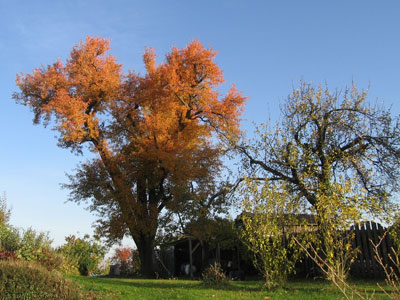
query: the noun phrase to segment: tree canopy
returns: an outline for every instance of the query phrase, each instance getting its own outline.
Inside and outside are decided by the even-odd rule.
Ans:
[[[173,48],[162,63],[157,64],[154,49],[147,49],[143,56],[147,74],[142,75],[132,71],[125,75],[113,56],[106,54],[110,48],[108,39],[88,37],[85,41],[74,47],[64,65],[60,60],[51,65],[33,70],[32,74],[21,74],[16,77],[20,92],[13,95],[17,102],[30,107],[34,114],[34,123],[54,124],[54,129],[59,132],[59,146],[81,154],[85,144],[96,154],[95,158],[80,165],[65,186],[71,190],[71,200],[78,202],[89,201],[91,210],[100,214],[99,229],[111,239],[121,238],[127,231],[132,236],[139,250],[143,275],[151,275],[154,271],[154,239],[162,210],[179,208],[180,202],[195,198],[194,192],[200,188],[213,189],[213,176],[220,171],[221,164],[220,157],[223,151],[218,138],[220,134],[239,135],[239,122],[245,99],[233,86],[226,95],[221,95],[216,88],[224,81],[222,70],[213,62],[217,52],[203,47],[199,41],[194,41],[181,49]]]
[[[367,93],[358,91],[355,86],[344,91],[329,92],[328,88],[316,87],[308,83],[302,83],[299,89],[294,90],[282,107],[282,116],[274,129],[264,124],[257,129],[257,137],[248,144],[243,143],[237,147],[243,158],[245,177],[241,195],[243,199],[242,204],[246,212],[253,214],[255,221],[250,219],[245,222],[250,248],[264,254],[263,266],[268,265],[280,274],[279,266],[270,263],[271,251],[265,248],[263,243],[256,243],[262,237],[275,236],[274,227],[280,228],[290,220],[287,216],[305,213],[312,214],[318,226],[318,237],[306,246],[314,249],[313,253],[323,260],[321,266],[330,280],[336,282],[344,279],[356,252],[352,250],[352,233],[348,231],[349,227],[371,215],[382,218],[394,213],[391,198],[392,193],[398,190],[400,158],[400,128],[399,117],[392,117],[390,111],[378,105],[372,105],[366,101]],[[285,249],[281,249],[281,253],[286,254]],[[258,225],[257,221],[261,222],[265,226]],[[282,247],[278,240],[276,246]]]
[[[302,83],[300,88],[294,90],[282,107],[282,116],[276,127],[272,129],[267,125],[260,126],[257,131],[257,138],[248,145],[243,144],[237,148],[243,156],[245,165],[251,172],[250,177],[278,182],[284,182],[289,185],[291,192],[299,198],[305,200],[310,206],[316,206],[320,193],[328,195],[334,184],[342,185],[351,178],[352,190],[347,193],[345,198],[366,211],[376,211],[388,203],[388,198],[392,192],[397,190],[400,171],[399,167],[400,139],[400,125],[398,117],[392,117],[390,111],[378,105],[371,105],[366,101],[367,91],[359,92],[355,86],[344,91],[329,92],[328,88],[316,87],[308,83]],[[351,198],[356,195],[362,195],[362,197]]]

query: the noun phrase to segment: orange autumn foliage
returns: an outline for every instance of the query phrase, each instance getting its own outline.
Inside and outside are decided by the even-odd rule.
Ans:
[[[122,247],[123,248],[119,248],[115,249],[115,253],[113,257],[112,258],[113,261],[120,262],[126,262],[130,259],[131,255],[131,250],[130,248]]]
[[[147,73],[142,75],[132,71],[125,75],[113,56],[107,55],[110,40],[102,38],[87,37],[86,41],[74,47],[64,65],[60,60],[49,66],[36,69],[30,74],[19,74],[16,82],[21,91],[13,96],[17,102],[30,107],[34,114],[34,123],[54,124],[54,129],[60,133],[59,146],[81,153],[84,145],[88,145],[91,151],[98,154],[98,158],[80,166],[69,185],[72,199],[78,202],[86,200],[92,201],[91,209],[102,215],[101,226],[110,236],[119,237],[126,229],[135,240],[144,266],[144,248],[152,247],[160,213],[165,209],[179,206],[179,202],[194,196],[189,196],[188,184],[196,181],[198,186],[210,181],[221,166],[220,157],[222,150],[220,138],[238,135],[240,118],[246,98],[233,86],[226,95],[221,95],[216,88],[223,83],[223,71],[213,62],[217,52],[206,48],[197,40],[180,49],[174,47],[162,63],[157,63],[155,52],[151,47],[145,51],[143,58]]]

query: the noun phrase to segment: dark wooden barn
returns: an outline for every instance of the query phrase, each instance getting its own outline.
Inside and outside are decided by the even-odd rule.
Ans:
[[[199,278],[204,270],[209,266],[215,263],[219,263],[226,275],[234,278],[243,279],[243,274],[250,272],[255,273],[254,269],[244,253],[242,244],[230,245],[228,248],[225,243],[216,241],[213,244],[202,242],[192,237],[186,237],[180,239],[165,246],[161,255],[163,263],[170,274],[175,277],[180,277]]]
[[[252,257],[244,245],[238,240],[228,243],[223,240],[215,240],[211,243],[202,242],[194,237],[187,236],[165,245],[160,253],[159,260],[167,276],[172,277],[177,277],[200,278],[203,271],[209,266],[215,263],[219,263],[227,276],[234,278],[242,279],[246,276],[258,274],[251,261]],[[359,249],[358,254],[350,269],[350,273],[353,278],[383,278],[384,272],[376,259],[373,245],[378,243],[387,230],[379,224],[372,222],[367,222],[352,227],[348,230],[354,232],[354,246]],[[297,273],[297,277],[312,277],[321,275],[317,266],[309,257],[305,257],[296,265]],[[379,254],[385,264],[390,264],[389,253],[393,254],[391,238],[387,234],[377,248]],[[317,229],[312,226],[309,230],[315,231]],[[290,230],[295,233],[299,230]]]

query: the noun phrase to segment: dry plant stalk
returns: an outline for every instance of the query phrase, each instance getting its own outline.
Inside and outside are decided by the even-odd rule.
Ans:
[[[387,232],[385,232],[379,239],[379,241],[376,245],[371,239],[370,241],[373,246],[374,255],[378,263],[384,271],[385,277],[385,283],[391,288],[390,292],[386,291],[378,282],[377,284],[381,291],[392,300],[400,300],[400,284],[399,280],[400,266],[400,253],[395,251],[394,247],[391,247],[390,251],[388,251],[388,255],[389,261],[394,265],[385,264],[382,256],[379,252],[379,248],[386,236]]]
[[[366,291],[364,294],[348,284],[343,277],[339,275],[335,269],[323,258],[319,255],[315,248],[311,245],[309,245],[309,249],[302,244],[294,235],[293,237],[294,241],[299,245],[306,254],[309,257],[313,260],[326,276],[329,276],[332,282],[339,290],[347,300],[354,300],[355,298],[365,300],[370,300],[374,299],[375,290],[371,295],[368,295]]]

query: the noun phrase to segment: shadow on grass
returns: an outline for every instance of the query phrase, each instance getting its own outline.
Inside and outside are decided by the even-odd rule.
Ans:
[[[218,285],[204,285],[201,281],[189,280],[170,280],[156,279],[152,280],[146,279],[139,279],[113,278],[102,277],[94,279],[100,283],[112,286],[129,287],[145,288],[164,289],[174,289],[199,290],[210,289],[215,290],[238,291],[249,291],[253,292],[262,290],[262,283],[253,281],[249,282],[244,281],[242,282],[227,282],[226,284]],[[93,281],[93,278],[89,279]]]

